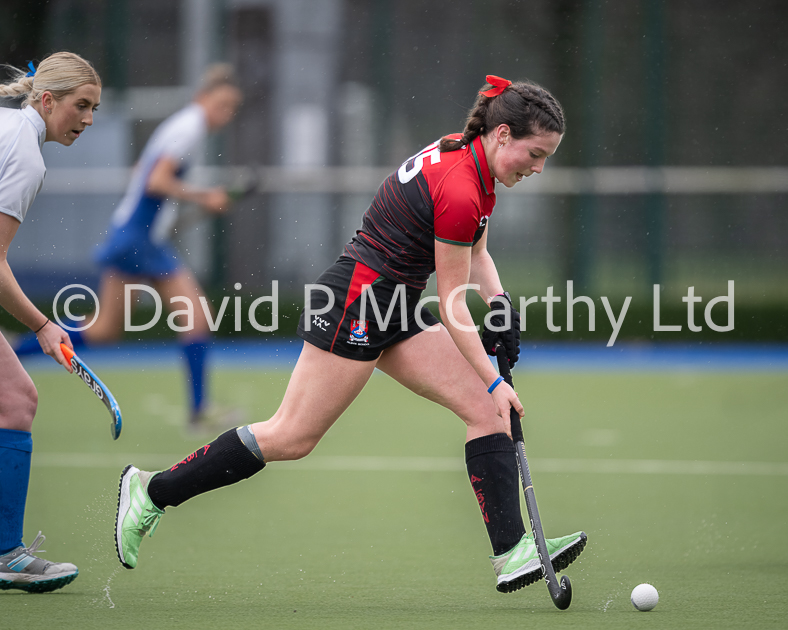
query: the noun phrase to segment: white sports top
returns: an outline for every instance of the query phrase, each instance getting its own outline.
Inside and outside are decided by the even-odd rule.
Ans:
[[[46,135],[46,126],[38,112],[32,107],[28,106],[20,110],[0,107],[0,212],[14,217],[21,223],[24,219],[29,208],[42,186],[46,173],[46,169],[41,151]]]
[[[163,199],[149,197],[145,191],[150,173],[158,160],[165,156],[173,159],[179,164],[181,173],[187,169],[195,152],[207,134],[207,125],[203,108],[196,103],[192,103],[166,120],[156,129],[146,145],[135,168],[131,181],[124,196],[112,218],[112,225],[117,228],[136,226],[146,231],[151,230],[154,234],[158,231],[155,224],[162,220],[161,211]]]

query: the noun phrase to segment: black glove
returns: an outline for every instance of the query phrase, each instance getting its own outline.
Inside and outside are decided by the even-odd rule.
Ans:
[[[485,323],[482,335],[482,343],[485,350],[489,355],[494,356],[496,344],[500,342],[505,348],[510,368],[514,367],[519,357],[520,349],[520,313],[513,308],[509,294],[505,292],[494,297],[490,304],[492,311],[485,318]],[[507,311],[509,315],[509,325],[505,328]],[[490,330],[491,326],[499,330]]]

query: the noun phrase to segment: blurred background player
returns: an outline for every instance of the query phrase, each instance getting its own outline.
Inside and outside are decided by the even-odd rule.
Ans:
[[[24,98],[21,110],[0,108],[0,306],[33,331],[35,344],[71,372],[70,367],[60,349],[60,342],[71,345],[68,334],[39,311],[26,296],[15,279],[6,257],[14,237],[43,183],[46,171],[41,151],[44,142],[53,141],[69,147],[93,122],[93,113],[100,103],[101,81],[91,64],[76,54],[63,52],[53,54],[42,61],[37,70],[17,71],[12,83],[0,85],[0,96]],[[45,561],[36,555],[45,538],[40,533],[27,549],[22,541],[32,450],[32,423],[36,413],[38,398],[35,386],[4,337],[0,333],[0,589],[19,589],[31,592],[44,592],[61,588],[77,578],[78,570],[74,564]]]
[[[102,267],[99,295],[100,311],[93,325],[83,331],[72,334],[73,344],[90,346],[117,340],[122,336],[124,316],[124,284],[151,282],[168,308],[172,297],[181,296],[188,298],[194,307],[194,326],[192,330],[178,332],[179,339],[185,359],[190,396],[189,426],[196,430],[208,427],[229,426],[239,421],[236,413],[207,404],[206,357],[210,330],[199,300],[204,293],[192,271],[181,264],[175,248],[168,242],[177,221],[177,205],[168,202],[184,202],[197,204],[210,214],[222,214],[230,208],[230,198],[223,187],[199,187],[186,182],[184,178],[189,167],[195,160],[208,134],[224,128],[233,118],[241,103],[242,95],[232,68],[227,64],[215,64],[206,68],[200,87],[191,103],[161,123],[144,148],[126,193],[113,216],[106,241],[97,252],[97,261]],[[32,342],[28,337],[17,346],[17,354],[31,352]],[[176,318],[176,325],[186,324]]]
[[[542,571],[532,536],[525,531],[520,508],[519,475],[510,430],[510,407],[523,414],[523,407],[513,389],[501,379],[487,356],[501,342],[512,366],[519,356],[519,315],[504,290],[487,247],[488,222],[495,204],[495,179],[510,188],[527,176],[542,172],[546,159],[556,151],[565,130],[563,109],[549,92],[532,83],[515,83],[489,75],[492,84],[482,91],[469,115],[464,133],[446,137],[423,149],[384,181],[364,217],[362,226],[336,263],[316,281],[327,290],[313,290],[310,301],[314,311],[326,307],[333,292],[333,307],[312,321],[303,313],[298,330],[305,343],[278,411],[267,421],[231,430],[166,471],[151,474],[128,465],[121,475],[116,534],[118,556],[126,568],[136,567],[141,537],[153,531],[166,506],[177,506],[196,495],[249,478],[269,463],[306,457],[364,387],[376,367],[414,392],[453,411],[466,425],[465,463],[493,548],[492,562],[499,592],[511,592],[539,580]],[[555,570],[562,570],[578,556],[586,544],[586,534],[580,532],[547,542]],[[495,321],[480,340],[465,300],[469,282],[493,309]],[[431,273],[435,272],[443,325],[419,301]],[[380,312],[392,315],[385,325],[361,316],[361,302],[373,294]]]

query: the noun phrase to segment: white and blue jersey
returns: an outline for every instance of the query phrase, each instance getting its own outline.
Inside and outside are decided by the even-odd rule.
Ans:
[[[109,231],[109,238],[98,250],[96,260],[101,266],[114,268],[132,275],[155,277],[165,276],[179,268],[179,264],[176,251],[166,240],[176,217],[177,206],[164,198],[150,195],[146,191],[148,180],[155,165],[161,158],[170,158],[179,164],[178,177],[182,177],[207,134],[207,126],[204,111],[198,104],[192,103],[163,122],[154,132],[143,151],[125,195],[113,216]]]
[[[0,212],[23,222],[29,208],[42,186],[46,171],[41,151],[46,135],[46,125],[37,111],[32,106],[19,109],[0,108]]]

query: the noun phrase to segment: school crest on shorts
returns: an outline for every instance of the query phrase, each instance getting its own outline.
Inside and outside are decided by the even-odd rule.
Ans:
[[[350,335],[349,342],[357,344],[368,344],[369,340],[368,341],[369,322],[366,320],[351,319]]]

